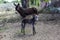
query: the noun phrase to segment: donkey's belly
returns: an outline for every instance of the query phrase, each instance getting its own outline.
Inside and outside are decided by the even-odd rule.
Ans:
[[[30,24],[34,21],[31,19],[25,19],[24,18],[23,23],[27,23]]]

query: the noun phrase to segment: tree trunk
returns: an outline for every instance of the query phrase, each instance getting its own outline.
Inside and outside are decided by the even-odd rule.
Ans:
[[[22,7],[25,8],[29,7],[29,0],[21,0]]]

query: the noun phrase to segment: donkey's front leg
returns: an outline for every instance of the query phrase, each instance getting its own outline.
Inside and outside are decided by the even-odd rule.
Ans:
[[[36,33],[34,25],[34,23],[32,23],[33,27],[33,35],[37,34]]]
[[[24,36],[25,34],[25,23],[21,23],[21,34],[22,32]]]

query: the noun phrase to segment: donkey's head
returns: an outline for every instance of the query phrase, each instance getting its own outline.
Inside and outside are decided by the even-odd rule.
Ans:
[[[34,15],[35,22],[36,21],[40,20],[39,19],[39,16],[38,15]]]
[[[18,4],[15,4],[14,2],[15,10],[18,11],[20,7],[20,6],[19,2]]]
[[[15,9],[22,17],[25,17],[24,13],[24,9],[21,7],[19,3],[17,4],[14,3]]]
[[[14,3],[14,4],[16,11],[23,11],[24,10],[23,7],[21,7],[19,3],[17,4]]]

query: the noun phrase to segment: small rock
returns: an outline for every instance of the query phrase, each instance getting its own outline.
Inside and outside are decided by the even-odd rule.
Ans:
[[[4,36],[0,35],[0,39],[4,38],[2,37]]]
[[[3,36],[6,37],[6,35]]]

